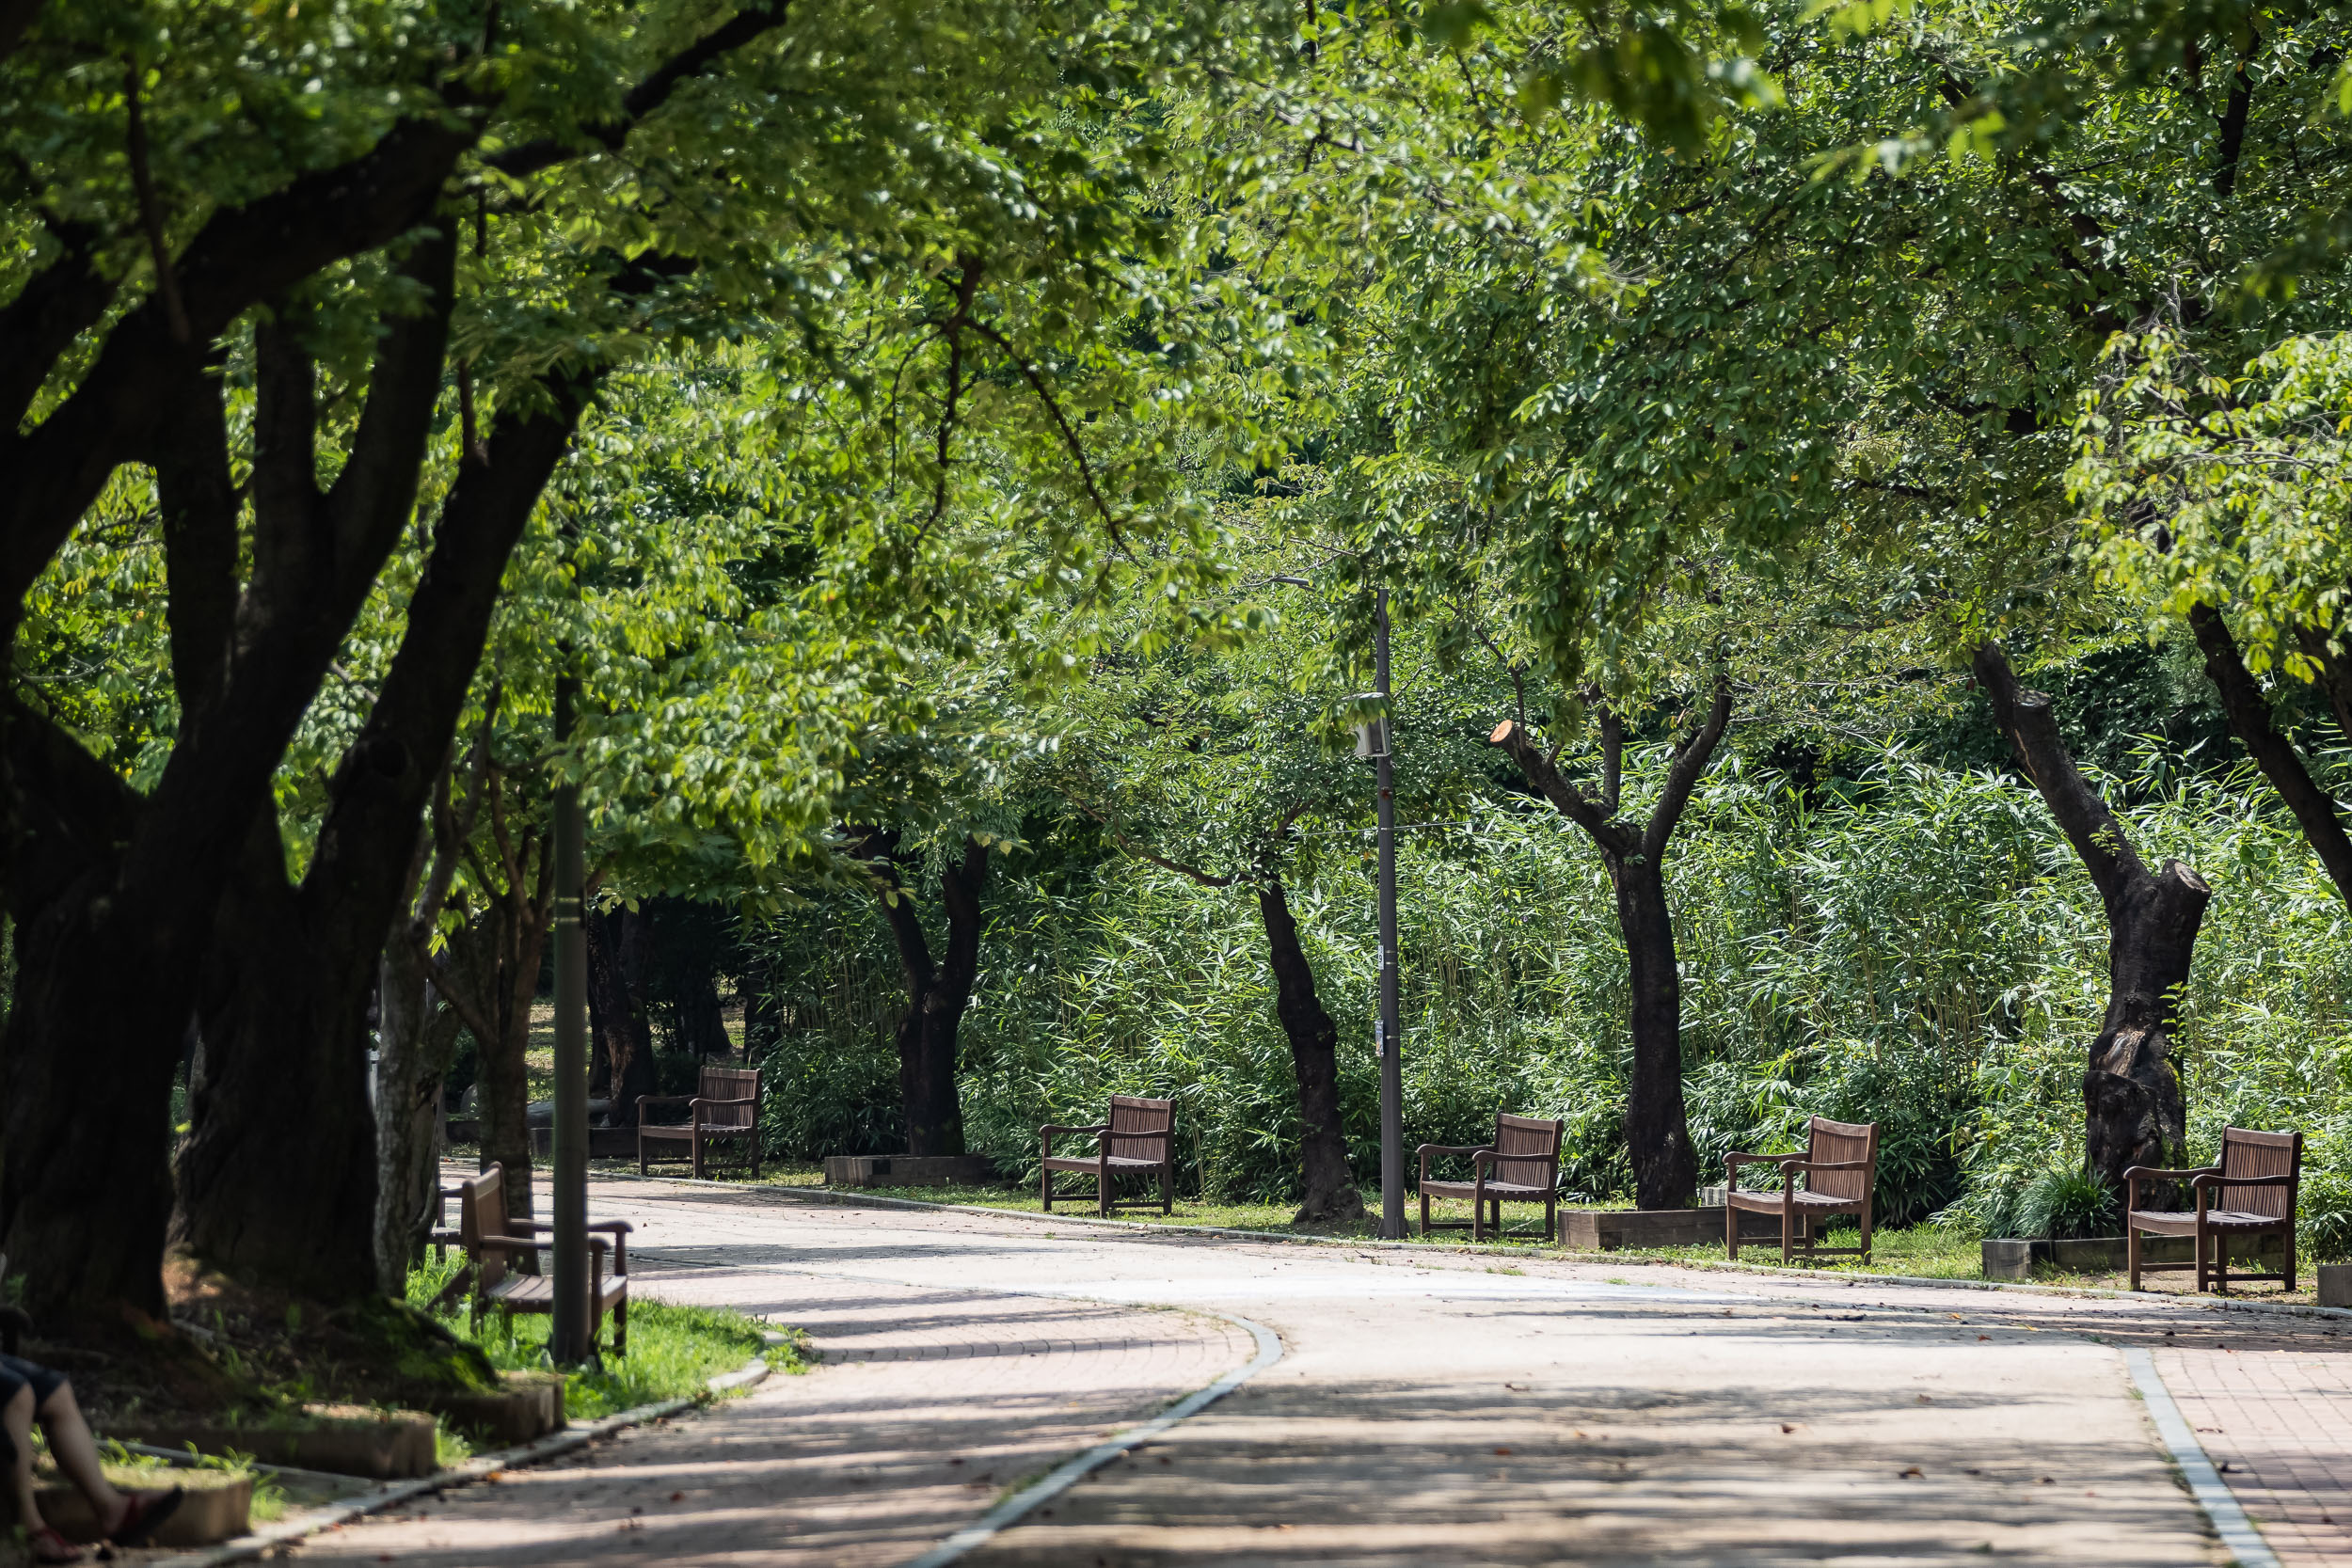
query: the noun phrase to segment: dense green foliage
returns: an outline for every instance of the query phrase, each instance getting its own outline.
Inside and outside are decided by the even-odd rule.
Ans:
[[[1671,873],[1684,964],[1692,1133],[1708,1173],[1728,1148],[1791,1148],[1809,1113],[1883,1123],[1882,1212],[1911,1220],[1946,1209],[2000,1229],[2033,1183],[2080,1165],[2079,1054],[2105,1005],[2105,927],[2096,895],[2036,799],[2011,777],[1897,749],[1830,779],[1755,762],[1726,767],[1699,795]],[[966,1029],[966,1107],[975,1143],[1011,1173],[1033,1169],[1035,1124],[1081,1118],[1108,1091],[1175,1095],[1184,1187],[1221,1198],[1282,1197],[1295,1187],[1295,1107],[1255,918],[1246,895],[1087,850],[1082,823],[1074,836],[1020,864],[992,901],[984,978]],[[1406,1143],[1475,1141],[1497,1107],[1568,1119],[1567,1187],[1598,1201],[1629,1191],[1621,1130],[1624,958],[1597,862],[1566,824],[1492,794],[1454,825],[1409,834],[1399,861],[1406,990]],[[2352,1152],[2352,941],[2341,904],[2295,833],[2243,774],[2184,772],[2151,752],[2136,774],[2112,781],[2137,832],[2195,863],[2217,889],[2188,1003],[2185,1061],[2193,1149],[2210,1149],[2222,1125],[2301,1126],[2312,1140],[2306,1213],[2332,1237],[2352,1195],[2340,1175]],[[894,1147],[896,974],[877,921],[855,902],[825,902],[787,915],[771,935],[787,1008],[766,1125],[777,1151],[797,1156]],[[1358,1170],[1376,1169],[1376,1090],[1370,1047],[1375,962],[1367,835],[1336,841],[1293,896],[1342,1038],[1345,1106]]]

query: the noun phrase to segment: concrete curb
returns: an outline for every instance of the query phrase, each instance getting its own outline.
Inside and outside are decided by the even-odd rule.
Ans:
[[[621,1430],[690,1410],[701,1402],[694,1396],[637,1406],[581,1427],[568,1427],[522,1445],[483,1455],[428,1476],[393,1481],[330,1504],[294,1514],[219,1545],[155,1560],[149,1568],[212,1568],[252,1560],[275,1549],[409,1499],[482,1481],[502,1470],[522,1467],[575,1449]],[[771,1373],[765,1356],[755,1358],[739,1370],[707,1379],[710,1393],[718,1394],[756,1386]],[[762,1334],[772,1345],[784,1342],[783,1335]]]
[[[2127,1368],[2164,1444],[2190,1491],[2214,1526],[2235,1568],[2280,1568],[2279,1560],[2217,1470],[2171,1397],[2149,1351],[2135,1348],[2124,1351]]]
[[[1484,1258],[1529,1256],[1643,1267],[1672,1267],[1846,1283],[1940,1288],[2171,1305],[2206,1311],[2234,1311],[2330,1320],[2352,1320],[2352,1309],[2305,1304],[2178,1296],[2163,1293],[1960,1278],[1853,1273],[1718,1260],[1648,1257],[1639,1253],[1574,1251],[1557,1247],[1530,1251],[1454,1243],[1304,1235],[1218,1227],[1180,1225],[929,1201],[808,1188],[744,1184],[713,1180],[599,1172],[599,1178],[672,1182],[817,1205],[945,1212],[1050,1224],[1087,1226],[1174,1236],[1195,1235],[1313,1246],[1334,1246]]]

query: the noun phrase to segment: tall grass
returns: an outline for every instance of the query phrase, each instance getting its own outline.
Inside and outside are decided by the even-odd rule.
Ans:
[[[2096,893],[2036,797],[2003,775],[1942,768],[1897,750],[1845,779],[1806,789],[1726,758],[1693,802],[1668,863],[1683,978],[1687,1108],[1704,1172],[1732,1148],[1790,1148],[1812,1113],[1882,1125],[1881,1213],[1897,1222],[1942,1211],[1994,1220],[2041,1175],[2080,1165],[2080,1076],[2106,1002],[2106,928]],[[1082,1120],[1112,1091],[1176,1098],[1182,1183],[1219,1201],[1280,1200],[1295,1193],[1295,1098],[1252,899],[1112,859],[1074,876],[998,879],[980,983],[963,1035],[963,1098],[972,1145],[1014,1173],[1033,1171],[1039,1122]],[[1613,1200],[1631,1187],[1619,1125],[1628,1056],[1624,955],[1603,871],[1574,831],[1550,814],[1495,801],[1456,825],[1408,834],[1399,853],[1407,1144],[1478,1142],[1497,1107],[1566,1119],[1565,1184],[1583,1198]],[[2258,781],[2174,772],[2153,761],[2110,785],[2144,854],[2186,860],[2214,886],[2178,1043],[2194,1150],[2211,1150],[2225,1122],[2307,1131],[2307,1216],[2352,1247],[2352,1085],[2347,1085],[2352,955],[2342,901]],[[781,971],[805,977],[787,1002],[764,1123],[776,1152],[798,1157],[896,1146],[896,969],[871,910],[846,900],[815,904],[768,939],[789,948]],[[1341,1036],[1343,1107],[1360,1180],[1376,1172],[1376,1086],[1372,1049],[1376,957],[1370,845],[1333,839],[1292,888],[1292,901]]]

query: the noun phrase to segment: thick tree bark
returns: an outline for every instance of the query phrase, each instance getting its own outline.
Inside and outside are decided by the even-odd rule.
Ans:
[[[2091,1171],[2118,1186],[2130,1165],[2177,1166],[2185,1131],[2182,1093],[2169,1052],[2179,993],[2189,978],[2194,945],[2210,893],[2206,883],[2180,862],[2168,860],[2157,874],[2147,871],[2118,819],[2077,768],[2058,736],[2053,705],[2043,693],[2021,689],[2001,645],[1988,641],[1976,653],[1973,672],[1991,698],[1995,719],[2101,894],[2109,929],[2110,998],[2101,1031],[2090,1049],[2083,1083],[2087,1163]]]
[[[878,875],[878,895],[898,950],[910,1001],[898,1031],[902,1104],[911,1156],[960,1155],[967,1151],[956,1076],[960,1023],[977,979],[982,913],[979,902],[988,869],[988,849],[967,835],[960,858],[942,869],[941,896],[948,924],[945,954],[935,963],[911,893],[898,879],[891,856],[896,845],[896,832],[866,829],[852,834]]]
[[[2201,603],[2191,610],[2190,623],[2203,656],[2204,666],[2233,729],[2291,812],[2347,905],[2352,905],[2352,835],[2347,835],[2342,810],[2332,797],[2312,779],[2298,750],[2274,722],[2267,696],[2245,664],[2240,649],[2219,611]]]
[[[152,795],[135,804],[114,837],[78,834],[40,849],[50,856],[77,845],[90,852],[77,864],[29,879],[14,865],[8,893],[26,942],[0,1090],[7,1123],[0,1243],[27,1266],[37,1315],[161,1313],[160,1263],[169,1212],[168,1087],[226,886],[269,799],[270,776],[408,515],[441,362],[453,249],[431,240],[412,250],[405,268],[438,309],[388,321],[346,465],[327,493],[316,491],[310,369],[292,330],[257,333],[252,574],[228,625],[231,641],[216,686],[207,674],[184,696],[180,734]],[[37,832],[45,815],[82,813],[84,804],[30,800],[44,783],[87,792],[56,766],[56,734],[18,716],[9,723],[10,828]],[[192,475],[223,467],[217,385],[193,373],[177,378],[176,454],[157,461],[159,477]],[[167,479],[182,507],[178,526],[215,531],[235,526],[216,487]],[[216,598],[217,551],[167,552],[174,589]],[[108,1116],[89,1114],[89,1065],[109,1063]],[[106,1245],[90,1246],[91,1214],[105,1214]],[[22,766],[34,751],[45,752],[46,772]],[[176,670],[199,651],[174,646]],[[341,1016],[325,999],[316,1018]]]
[[[485,640],[502,570],[581,407],[581,388],[557,384],[540,413],[498,422],[485,462],[467,458],[441,515],[424,576],[410,601],[405,631],[374,706],[330,783],[328,812],[301,886],[287,885],[273,812],[264,812],[268,851],[249,857],[229,908],[270,912],[267,943],[226,918],[209,960],[215,994],[205,1015],[206,1061],[217,1091],[192,1094],[192,1133],[182,1154],[177,1235],[199,1257],[236,1275],[331,1301],[404,1287],[406,1262],[391,1263],[428,1196],[414,1189],[437,1174],[421,1166],[418,1150],[438,1147],[432,1118],[447,1060],[424,1054],[425,1036],[380,1063],[378,1112],[405,1105],[401,1117],[349,1119],[348,1080],[365,1087],[366,1016],[389,942],[403,946],[402,966],[426,963],[431,932],[469,834],[487,763],[487,721],[463,808],[440,801],[427,902],[395,931],[403,899],[418,884],[418,822],[437,784]],[[263,1112],[270,1103],[321,1107],[307,1122]],[[380,1186],[389,1158],[399,1174],[390,1191]],[[314,1172],[311,1180],[288,1182],[288,1166]]]
[[[591,914],[585,923],[592,1020],[612,1104],[609,1125],[630,1128],[637,1124],[639,1097],[656,1093],[652,1036],[646,1001],[648,930],[644,914],[625,908]]]
[[[306,903],[288,882],[276,813],[269,810],[255,820],[246,863],[220,907],[199,1018],[200,1043],[190,1085],[191,1131],[179,1154],[174,1239],[205,1261],[231,1274],[326,1301],[353,1298],[374,1287],[375,1138],[366,1076],[367,990],[344,983],[349,972],[373,967],[381,934],[356,952],[320,941]]]
[[[1505,720],[1489,737],[1510,754],[1531,785],[1582,829],[1599,850],[1612,882],[1629,965],[1632,1061],[1624,1122],[1641,1209],[1687,1208],[1694,1199],[1697,1173],[1682,1090],[1678,966],[1663,877],[1664,856],[1692,791],[1710,762],[1731,714],[1729,686],[1719,679],[1708,712],[1696,732],[1677,751],[1664,789],[1646,820],[1639,825],[1618,820],[1624,732],[1613,712],[1602,709],[1603,781],[1600,800],[1593,800],[1557,770],[1554,758],[1539,750],[1522,724]]]
[[[456,1013],[438,998],[432,981],[433,971],[409,943],[397,938],[386,947],[381,965],[376,1120],[377,1204],[373,1233],[378,1290],[395,1297],[404,1291],[407,1271],[420,1259],[438,1212],[439,1165],[445,1129],[444,1088],[461,1025]]]
[[[1290,1044],[1300,1110],[1303,1199],[1295,1222],[1334,1223],[1362,1219],[1365,1212],[1361,1196],[1352,1178],[1339,1097],[1336,1025],[1321,1004],[1312,969],[1307,958],[1279,874],[1263,872],[1256,889],[1276,986],[1277,1014]]]

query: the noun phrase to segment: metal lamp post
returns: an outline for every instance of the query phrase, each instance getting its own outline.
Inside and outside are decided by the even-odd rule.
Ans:
[[[1388,596],[1384,587],[1376,591],[1375,629],[1375,684],[1382,709],[1375,750],[1378,879],[1377,905],[1380,950],[1379,1047],[1381,1100],[1381,1238],[1395,1240],[1405,1236],[1405,1208],[1403,1187],[1401,1044],[1397,930],[1391,726],[1389,720],[1391,695]]]
[[[587,1082],[585,948],[581,896],[584,875],[584,827],[577,784],[566,784],[555,791],[553,806],[556,886],[553,928],[555,1030],[552,1211],[554,1300],[549,1345],[550,1358],[561,1366],[586,1362],[592,1352],[587,1298],[590,1287],[586,1232]],[[569,673],[558,677],[555,695],[555,734],[559,747],[570,738],[578,683]]]
[[[1391,694],[1388,594],[1382,587],[1375,591],[1375,698],[1381,714],[1375,723],[1360,727],[1359,754],[1375,762],[1376,785],[1377,917],[1380,949],[1379,1000],[1376,1042],[1380,1069],[1381,1208],[1380,1237],[1393,1240],[1405,1237],[1401,1050],[1391,725],[1389,721]],[[1312,586],[1304,578],[1278,575],[1272,581],[1303,588]]]

